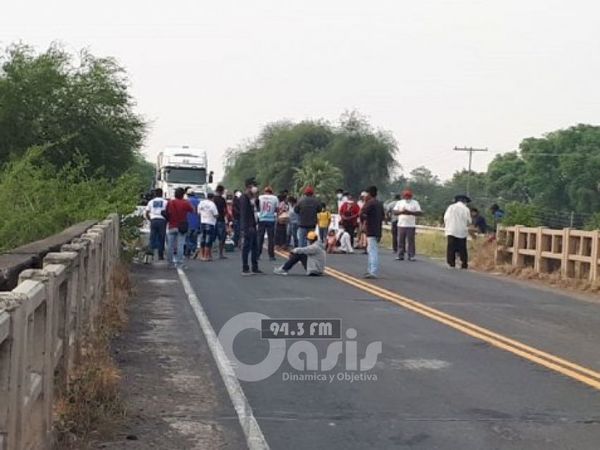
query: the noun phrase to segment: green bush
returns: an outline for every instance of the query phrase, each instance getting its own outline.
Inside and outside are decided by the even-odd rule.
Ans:
[[[538,207],[530,204],[526,204],[518,202],[509,202],[505,208],[505,216],[502,221],[502,225],[507,226],[520,225],[529,227],[533,227],[542,225],[540,219],[541,215]]]
[[[133,168],[114,180],[99,177],[91,178],[85,174],[90,169],[85,159],[79,158],[59,169],[47,161],[44,155],[45,149],[37,147],[29,150],[24,157],[7,164],[0,173],[0,208],[3,220],[0,224],[0,252],[56,233],[73,224],[87,219],[102,219],[114,212],[125,215],[133,211],[138,200],[140,192],[144,190],[146,180],[140,175],[141,171]]]

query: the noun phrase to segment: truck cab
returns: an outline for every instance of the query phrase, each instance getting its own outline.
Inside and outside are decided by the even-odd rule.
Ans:
[[[162,152],[158,156],[156,168],[156,180],[155,187],[162,189],[165,197],[170,198],[174,196],[175,189],[179,187],[184,188],[190,187],[199,197],[205,197],[210,188],[209,184],[213,182],[213,172],[208,172],[207,156],[206,151],[196,148],[192,148],[188,146],[182,146],[180,147],[168,147]]]

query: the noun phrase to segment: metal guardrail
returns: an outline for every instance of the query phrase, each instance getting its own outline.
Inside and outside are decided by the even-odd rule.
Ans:
[[[558,230],[541,227],[533,228],[515,226],[498,228],[497,237],[496,263],[509,263],[516,267],[531,267],[536,273],[546,273],[559,272],[563,278],[569,278],[586,279],[594,283],[598,282],[600,259],[599,261],[600,231],[585,231],[568,228]]]
[[[444,233],[445,230],[444,227],[440,227],[423,225],[416,225],[415,227],[418,233],[419,232],[423,232],[440,233]],[[391,231],[391,225],[389,224],[384,224],[383,227],[386,230]]]
[[[115,214],[90,228],[78,237],[61,246],[60,251],[44,254],[42,269],[27,269],[19,273],[18,285],[10,292],[0,292],[0,450],[42,449],[51,446],[53,397],[67,388],[70,374],[80,355],[80,345],[86,332],[93,329],[101,300],[111,288],[111,276],[119,254],[119,217]]]

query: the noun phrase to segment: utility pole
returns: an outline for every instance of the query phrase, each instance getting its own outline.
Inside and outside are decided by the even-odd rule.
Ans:
[[[461,151],[468,152],[469,154],[469,158],[467,178],[467,182],[466,195],[470,197],[470,181],[472,162],[472,158],[473,152],[487,152],[488,150],[487,148],[483,148],[461,147],[454,147],[454,151]]]

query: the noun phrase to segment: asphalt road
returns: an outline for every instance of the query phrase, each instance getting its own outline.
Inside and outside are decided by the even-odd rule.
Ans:
[[[278,319],[341,318],[343,334],[350,328],[356,329],[356,338],[343,340],[345,344],[356,342],[359,360],[370,343],[381,342],[381,351],[373,368],[364,372],[349,370],[344,357],[351,359],[351,347],[346,347],[333,370],[298,370],[289,363],[290,348],[298,339],[278,340],[285,343],[288,356],[267,379],[239,382],[267,444],[274,449],[354,449],[377,448],[447,449],[600,449],[600,379],[595,378],[600,367],[600,304],[591,299],[560,291],[468,271],[450,270],[437,263],[423,259],[414,263],[394,261],[390,252],[382,252],[382,277],[367,284],[344,276],[305,277],[299,267],[286,278],[271,273],[275,263],[261,261],[265,275],[240,277],[239,253],[231,254],[228,260],[210,263],[190,262],[185,274],[213,329],[218,333],[226,322],[240,313],[256,312]],[[187,372],[200,371],[211,387],[211,406],[203,410],[203,421],[213,414],[218,431],[214,441],[221,448],[244,448],[243,428],[231,421],[235,414],[225,386],[186,296],[180,285],[168,284],[172,305],[160,314],[169,316],[173,334],[186,343],[185,356],[199,361],[185,367]],[[255,364],[265,360],[270,345],[256,329],[240,331],[233,345],[235,356],[244,364]],[[329,267],[358,278],[365,271],[365,255],[337,255],[328,258]],[[174,271],[146,269],[140,278],[174,279]],[[326,357],[331,340],[312,340],[320,360]],[[188,424],[189,448],[211,448],[210,444],[192,445],[194,432],[203,431]],[[148,353],[146,359],[159,358],[160,348]],[[359,381],[347,381],[354,373],[366,376]],[[191,414],[183,422],[195,422]],[[446,312],[451,319],[437,318]],[[417,301],[418,308],[412,309],[412,300]]]

